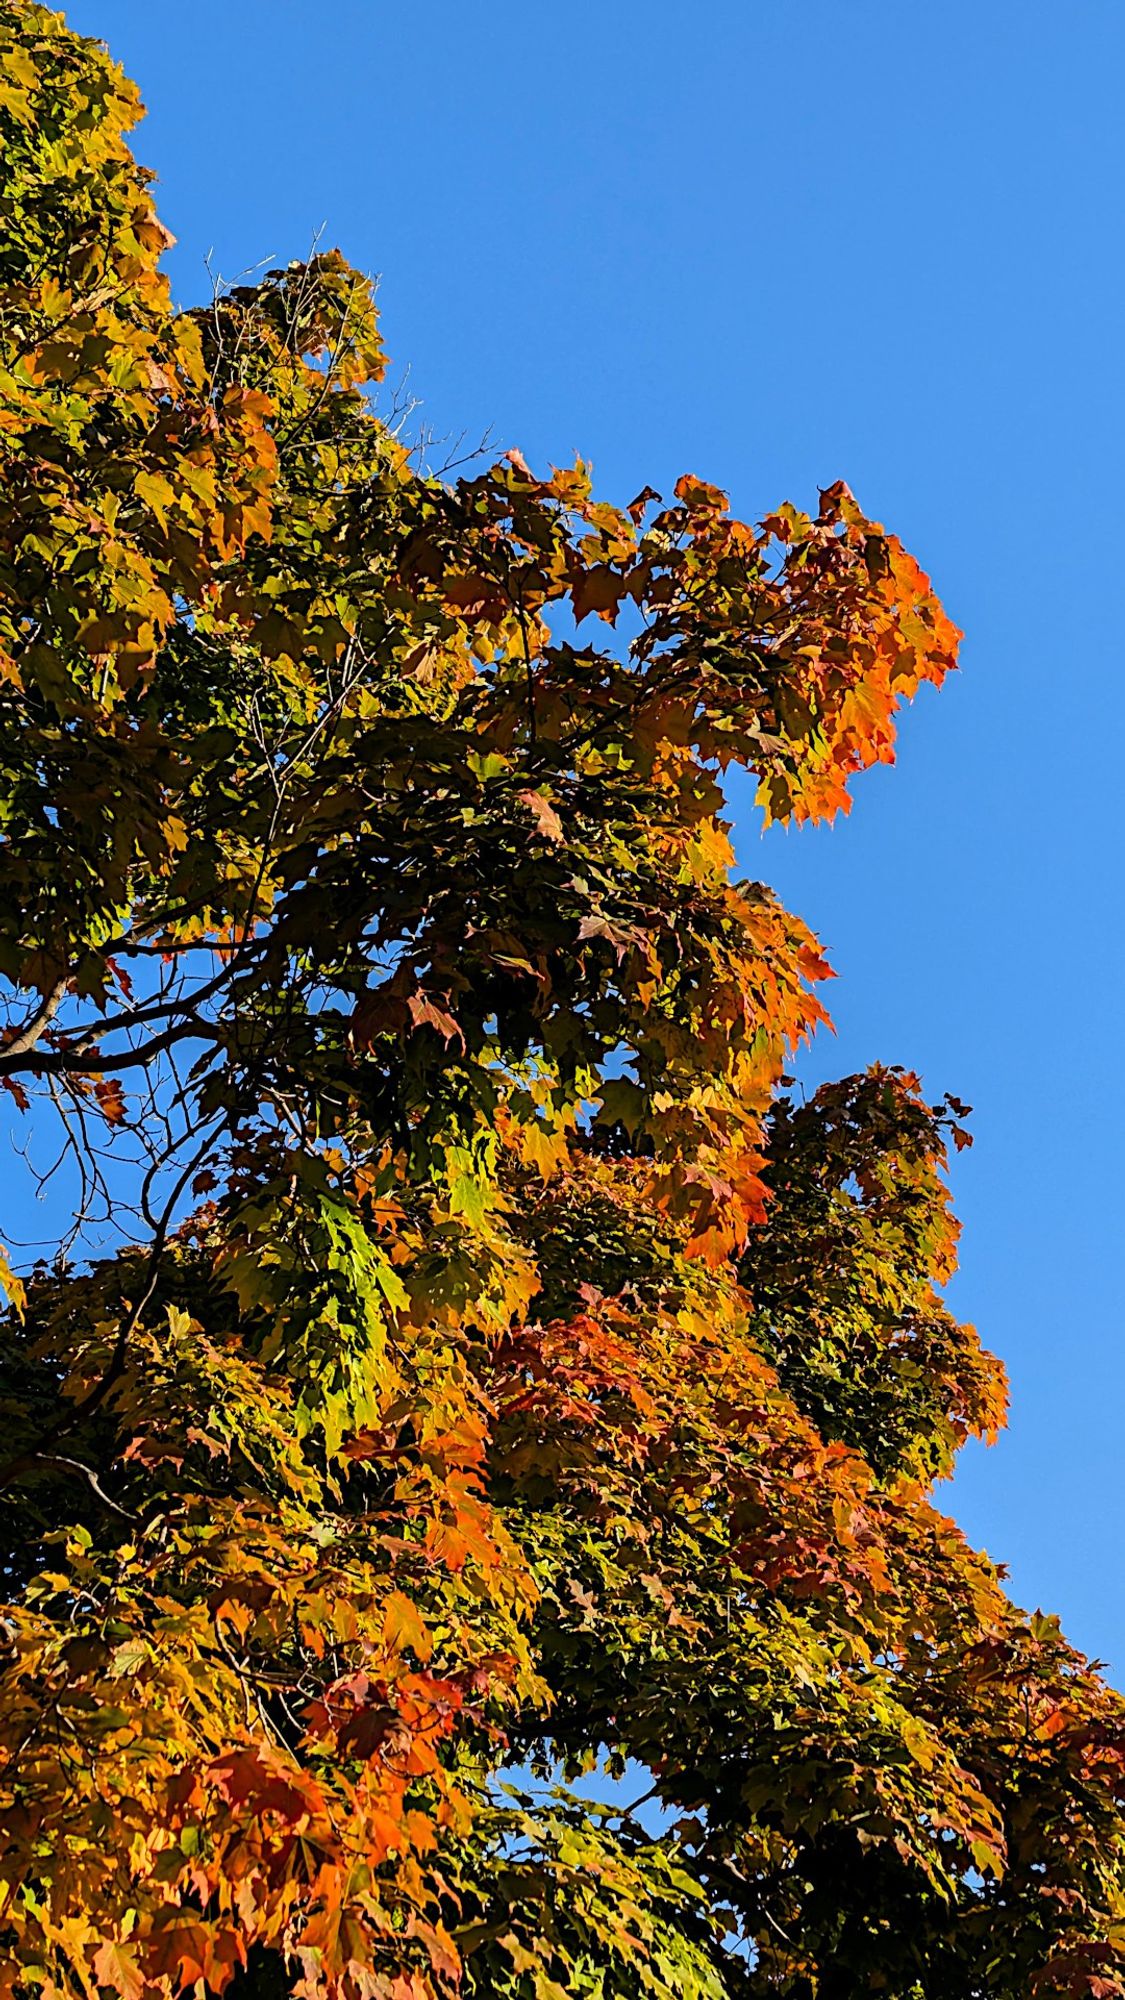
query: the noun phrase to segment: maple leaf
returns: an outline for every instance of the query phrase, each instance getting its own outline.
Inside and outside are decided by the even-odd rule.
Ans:
[[[527,806],[533,815],[538,829],[548,841],[554,844],[562,844],[565,838],[562,823],[555,809],[541,792],[526,789],[518,794],[520,802]]]
[[[661,496],[653,487],[647,485],[628,503],[627,510],[635,526],[639,526],[649,503],[659,503]]]
[[[110,1076],[100,1076],[94,1082],[94,1093],[100,1109],[107,1123],[114,1125],[123,1123],[125,1119],[125,1104],[124,1089],[120,1079]]]
[[[147,1980],[138,1965],[135,1953],[130,1947],[108,1939],[95,1950],[92,1962],[95,1976],[99,1983],[124,2000],[140,2000],[147,1988]]]
[[[462,574],[447,577],[442,587],[445,600],[467,619],[495,621],[502,618],[511,608],[507,596],[496,580],[485,575]]]
[[[274,1752],[252,1747],[228,1752],[214,1761],[209,1767],[208,1778],[218,1795],[234,1805],[252,1805],[255,1815],[272,1812],[295,1825],[324,1812],[324,1801],[318,1787],[307,1777],[290,1767]]]
[[[420,988],[408,997],[406,1004],[408,1013],[415,1026],[429,1026],[434,1028],[447,1043],[457,1039],[464,1047],[464,1036],[455,1018],[441,1007]]]
[[[572,599],[575,622],[579,623],[594,610],[610,623],[615,620],[628,580],[618,571],[604,564],[597,564],[582,572],[572,588]]]

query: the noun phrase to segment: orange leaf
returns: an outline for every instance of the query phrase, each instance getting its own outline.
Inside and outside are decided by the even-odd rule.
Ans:
[[[431,1025],[448,1043],[456,1038],[464,1048],[464,1037],[458,1024],[452,1016],[434,1003],[424,991],[420,989],[408,998],[407,1005],[410,1016],[416,1026]]]
[[[125,1119],[125,1101],[123,1087],[119,1079],[112,1077],[99,1077],[94,1083],[94,1091],[98,1104],[108,1124],[115,1125],[123,1123]]]
[[[131,1950],[115,1941],[105,1941],[94,1954],[93,1962],[94,1973],[99,1984],[106,1987],[121,2000],[141,2000],[147,1983]]]

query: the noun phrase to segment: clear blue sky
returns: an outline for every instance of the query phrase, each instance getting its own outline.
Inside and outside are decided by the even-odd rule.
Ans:
[[[1121,627],[1123,422],[1121,81],[1125,66],[1122,0],[949,0],[927,7],[872,0],[709,0],[571,0],[567,6],[399,0],[72,0],[71,23],[106,38],[140,83],[151,111],[138,150],[158,171],[179,297],[204,295],[206,253],[223,275],[306,252],[316,231],[380,274],[387,343],[438,434],[492,432],[539,464],[583,452],[610,498],[693,471],[726,486],[749,515],[843,476],[924,562],[966,635],[962,677],[909,715],[898,766],[861,783],[851,820],[825,833],[759,836],[745,791],[737,799],[741,861],[817,926],[842,977],[831,994],[840,1035],[815,1053],[810,1073],[842,1073],[878,1058],[905,1062],[975,1104],[976,1147],[955,1168],[965,1250],[954,1302],[1007,1360],[1013,1380],[1012,1427],[999,1448],[967,1454],[950,1501],[973,1538],[1010,1564],[1015,1595],[1060,1612],[1073,1639],[1125,1675],[1125,1600],[1122,1595],[1123,1195]]]

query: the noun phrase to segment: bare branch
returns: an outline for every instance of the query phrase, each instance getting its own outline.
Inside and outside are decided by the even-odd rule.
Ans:
[[[8,1058],[24,1054],[32,1050],[55,1015],[66,992],[70,980],[64,975],[46,995],[20,1031],[0,1050],[0,1064],[6,1065]]]
[[[138,1518],[121,1506],[104,1491],[94,1470],[82,1461],[58,1454],[40,1452],[34,1454],[33,1463],[51,1465],[71,1470],[85,1477],[96,1497],[104,1506],[131,1523]]]
[[[10,1062],[0,1059],[0,1071],[7,1073],[34,1072],[40,1074],[98,1074],[147,1065],[158,1055],[188,1038],[216,1041],[221,1040],[221,1030],[214,1024],[194,1019],[189,1019],[157,1036],[139,1048],[130,1048],[119,1052],[91,1051],[84,1042],[72,1048],[27,1053]]]

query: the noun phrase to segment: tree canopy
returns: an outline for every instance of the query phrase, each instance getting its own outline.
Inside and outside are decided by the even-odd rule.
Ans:
[[[57,1148],[78,1197],[73,1229],[32,1269],[9,1241],[0,1420],[0,1997],[46,2000],[294,1993],[318,2000],[608,2000],[1125,1995],[1125,1705],[1045,1616],[1025,1616],[931,1497],[961,1443],[1001,1423],[1003,1371],[942,1303],[957,1244],[943,1170],[966,1109],[889,1066],[795,1097],[786,1066],[825,1015],[817,940],[760,884],[735,881],[721,776],[745,766],[771,821],[831,818],[866,767],[892,759],[896,707],[955,667],[958,636],[914,559],[839,486],[747,525],[698,477],[620,509],[596,498],[584,463],[537,476],[518,453],[454,479],[430,474],[370,393],[385,365],[370,285],[333,251],[180,311],[159,268],[169,239],[126,141],[139,101],[107,53],[32,0],[0,0],[0,977],[7,1008],[0,1076],[11,1118]]]

